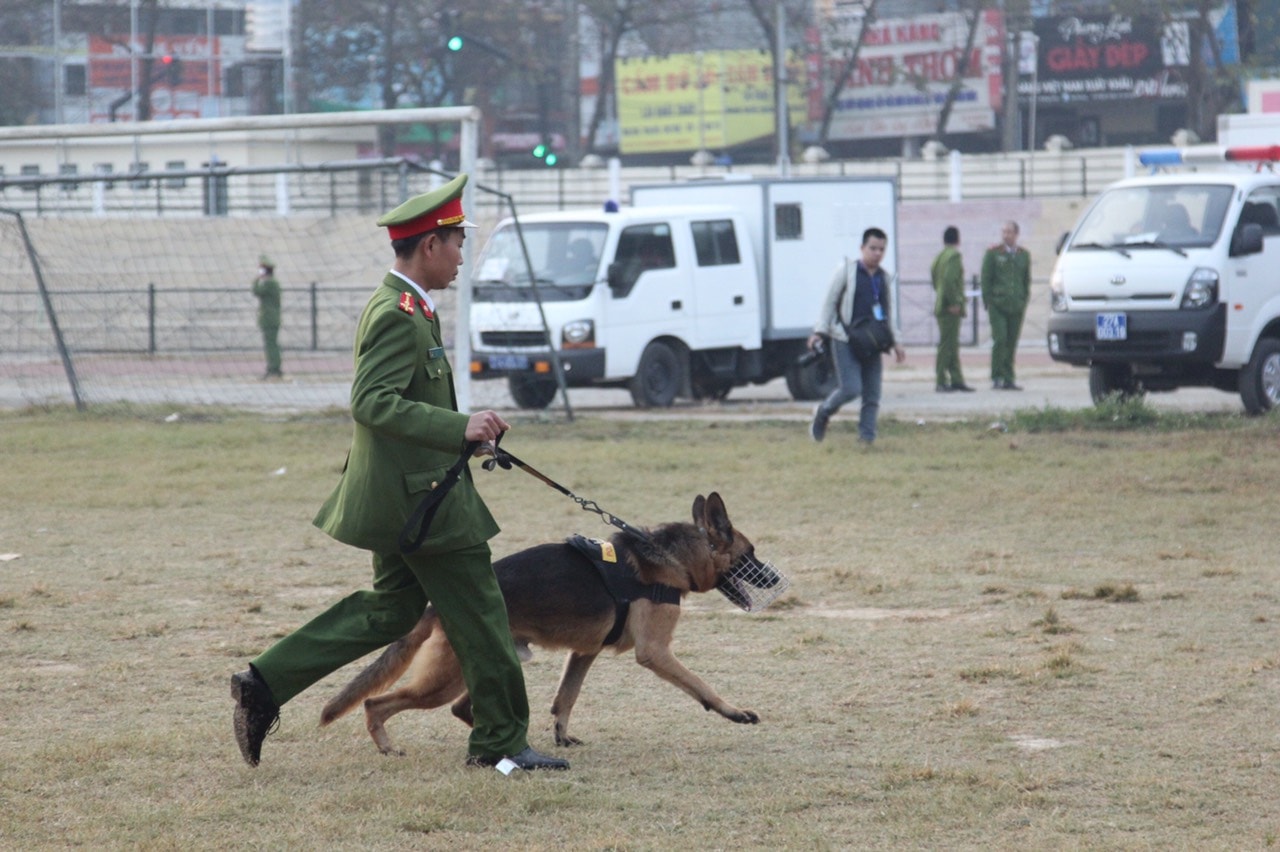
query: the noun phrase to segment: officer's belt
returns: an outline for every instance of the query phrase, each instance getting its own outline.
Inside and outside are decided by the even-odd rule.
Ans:
[[[680,605],[681,591],[665,584],[655,583],[647,584],[641,583],[632,570],[618,561],[608,561],[603,558],[601,541],[578,534],[567,537],[567,542],[586,557],[593,565],[615,603],[615,622],[603,642],[604,647],[615,644],[622,634],[632,600],[647,599],[655,603]]]

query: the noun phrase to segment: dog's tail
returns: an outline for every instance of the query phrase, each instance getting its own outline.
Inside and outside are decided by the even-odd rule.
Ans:
[[[320,719],[320,726],[327,725],[348,713],[368,697],[382,692],[399,679],[409,666],[418,650],[439,626],[439,621],[432,606],[428,606],[422,616],[409,633],[387,647],[379,657],[364,669],[333,698],[323,708]]]

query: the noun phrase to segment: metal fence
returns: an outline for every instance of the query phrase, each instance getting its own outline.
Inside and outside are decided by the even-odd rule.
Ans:
[[[383,211],[408,195],[409,182],[434,169],[407,157],[292,165],[233,167],[225,164],[108,174],[0,175],[0,205],[30,216],[205,216],[329,215]],[[1132,169],[1130,150],[1111,148],[1084,151],[951,156],[932,160],[857,160],[793,165],[790,173],[796,177],[846,176],[894,178],[901,201],[1091,196]],[[487,164],[474,176],[482,191],[476,195],[477,215],[497,217],[506,213],[501,198],[482,190],[488,188],[513,196],[524,213],[597,205],[617,191],[607,170],[598,168],[514,170]],[[772,165],[746,166],[682,166],[625,168],[620,173],[622,203],[629,185],[774,173]]]

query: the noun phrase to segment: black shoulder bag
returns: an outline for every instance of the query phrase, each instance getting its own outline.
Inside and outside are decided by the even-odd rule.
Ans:
[[[869,315],[854,320],[847,324],[843,323],[852,353],[859,361],[865,361],[891,349],[895,340],[888,325],[884,319]],[[873,297],[876,305],[881,306],[879,286],[873,276]],[[848,264],[846,260],[846,289],[849,282]],[[839,311],[839,303],[837,303],[837,316]]]

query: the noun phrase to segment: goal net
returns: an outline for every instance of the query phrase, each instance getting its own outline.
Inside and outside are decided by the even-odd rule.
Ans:
[[[350,173],[310,179],[332,193],[347,180],[358,199],[339,210],[263,215],[164,215],[110,211],[105,215],[54,215],[6,208],[12,188],[0,200],[0,408],[73,405],[84,408],[218,406],[279,411],[345,408],[349,401],[354,330],[363,306],[394,260],[385,231],[373,225],[377,215],[406,196],[426,191],[441,179],[429,170],[351,168]],[[268,377],[257,300],[251,289],[261,254],[271,257],[281,289],[282,314],[278,340],[282,356],[282,377]],[[477,383],[470,408],[495,405],[496,383]],[[456,321],[457,291],[438,293],[442,315]],[[465,369],[466,347],[450,354],[456,370]],[[455,323],[445,321],[446,343],[453,350]],[[84,180],[74,191],[91,194],[93,184]],[[259,178],[269,189],[277,174]],[[159,175],[148,185],[161,186]]]

